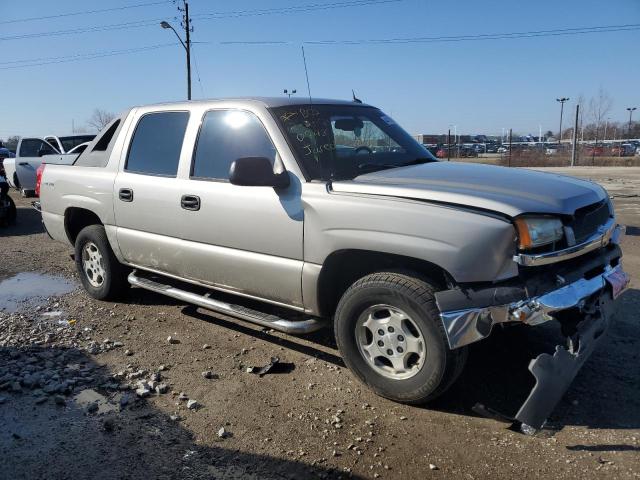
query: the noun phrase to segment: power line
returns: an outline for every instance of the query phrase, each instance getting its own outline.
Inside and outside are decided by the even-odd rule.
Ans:
[[[165,18],[157,18],[159,19],[137,21],[99,26],[83,27],[79,28],[46,32],[31,33],[1,37],[0,36],[0,41],[2,41],[46,37],[84,33],[88,33],[112,30],[117,30],[142,27],[156,25]]]
[[[286,40],[232,41],[210,42],[198,42],[202,43],[217,43],[223,45],[297,45],[301,43],[307,45],[346,45],[424,43],[493,40],[572,35],[640,30],[640,24],[627,24],[625,25],[618,25],[572,28],[518,32],[448,36],[424,37],[409,37],[378,39],[334,40],[336,39],[295,41]]]
[[[406,0],[352,0],[348,1],[344,1],[328,3],[321,3],[307,4],[296,6],[266,9],[246,10],[223,12],[214,12],[196,15],[192,18],[209,19],[219,19],[250,16],[256,16],[278,14],[305,13],[313,11],[362,6],[369,6],[381,4],[398,3]]]
[[[343,1],[330,3],[317,3],[301,5],[292,7],[287,7],[268,9],[205,13],[206,14],[193,15],[192,18],[197,18],[203,20],[212,20],[250,16],[274,15],[279,14],[304,13],[322,10],[363,6],[372,6],[380,4],[398,3],[406,0],[347,0]],[[25,39],[78,34],[146,27],[155,25],[166,18],[156,18],[122,23],[103,25],[99,25],[54,31],[19,34],[0,37],[0,41],[18,40]]]
[[[162,0],[164,1],[159,1],[125,6],[94,10],[89,10],[57,14],[44,16],[5,20],[0,21],[0,24],[17,23],[49,19],[66,17],[100,13],[124,10],[129,9],[172,3],[172,0]]]
[[[84,60],[89,60],[99,58],[122,55],[137,53],[178,45],[176,42],[146,46],[142,47],[108,51],[95,52],[68,56],[43,58],[5,62],[3,63],[11,63],[24,62],[24,64],[19,64],[6,67],[0,67],[0,70],[16,69],[55,64],[66,63]]]
[[[640,24],[619,25],[569,28],[551,30],[543,30],[523,32],[430,37],[416,37],[381,39],[339,40],[289,41],[253,41],[191,42],[195,44],[246,45],[297,45],[301,44],[327,46],[343,44],[353,45],[368,44],[394,44],[417,43],[476,41],[503,39],[526,38],[549,36],[615,32],[640,30]],[[66,56],[37,58],[6,61],[2,64],[11,64],[7,67],[0,67],[0,69],[11,69],[72,62],[104,57],[129,54],[176,45],[175,43],[161,44],[129,49],[95,52]]]

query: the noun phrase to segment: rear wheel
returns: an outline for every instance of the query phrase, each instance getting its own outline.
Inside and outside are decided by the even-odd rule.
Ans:
[[[335,330],[337,343],[346,364],[359,379],[381,396],[400,402],[416,404],[423,403],[433,399],[448,389],[461,373],[468,353],[465,348],[450,351],[433,294],[435,290],[431,284],[415,276],[391,272],[369,274],[357,281],[345,292],[338,305],[335,317]]]
[[[123,294],[129,286],[127,279],[128,269],[118,262],[110,246],[103,225],[90,225],[81,230],[76,239],[75,246],[75,262],[83,287],[93,297],[100,300],[108,300],[116,298]]]

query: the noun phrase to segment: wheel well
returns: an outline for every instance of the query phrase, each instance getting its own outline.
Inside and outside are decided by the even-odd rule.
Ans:
[[[451,276],[443,269],[437,265],[427,261],[411,257],[386,253],[360,250],[342,250],[331,254],[324,262],[318,281],[318,301],[321,314],[328,317],[332,316],[342,295],[350,285],[360,278],[371,273],[388,270],[401,270],[413,272],[423,277],[427,277],[437,288],[445,288]]]
[[[81,208],[72,207],[65,210],[65,230],[68,238],[73,246],[77,237],[81,230],[87,226],[97,224],[102,225],[100,218],[93,212],[89,210]]]
[[[21,187],[17,173],[18,172],[14,172],[13,176],[13,180],[14,182],[15,188],[19,190]]]

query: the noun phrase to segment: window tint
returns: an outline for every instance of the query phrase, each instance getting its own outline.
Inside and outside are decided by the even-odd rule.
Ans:
[[[156,175],[176,176],[180,153],[189,116],[188,112],[158,112],[143,116],[139,121],[132,139],[126,163],[125,170],[137,173]]]
[[[201,178],[228,179],[230,167],[233,161],[245,157],[266,157],[273,163],[275,162],[276,150],[261,122],[253,113],[237,110],[215,110],[207,113],[202,124],[197,143],[192,168],[192,177]]]
[[[51,147],[48,143],[40,139],[26,139],[22,141],[20,148],[19,156],[24,157],[35,157],[39,156],[40,152],[44,152],[41,154],[52,154],[57,153],[55,149]]]
[[[116,131],[120,124],[120,120],[118,119],[106,130],[98,140],[94,146],[93,151],[106,151],[108,146]]]

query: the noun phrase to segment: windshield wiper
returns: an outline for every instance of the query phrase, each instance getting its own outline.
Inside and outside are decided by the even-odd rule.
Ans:
[[[358,169],[361,170],[368,170],[372,171],[388,169],[397,168],[403,165],[389,164],[367,163],[363,163],[358,165]]]

